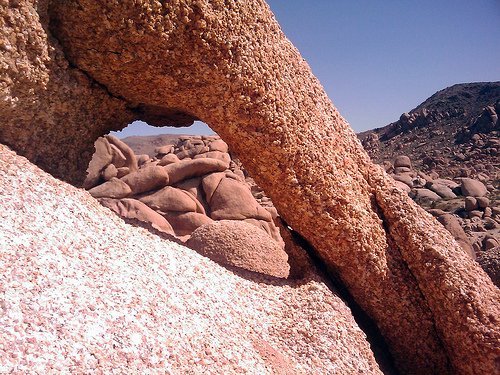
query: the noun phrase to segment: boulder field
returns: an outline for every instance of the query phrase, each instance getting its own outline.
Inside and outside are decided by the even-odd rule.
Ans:
[[[230,2],[187,0],[167,2],[131,1],[109,2],[100,1],[22,0],[0,2],[0,43],[2,50],[0,65],[0,141],[56,176],[81,185],[97,138],[138,118],[156,126],[188,124],[198,118],[211,126],[236,153],[257,183],[267,192],[284,220],[310,243],[331,277],[340,279],[360,308],[372,319],[385,340],[399,370],[404,373],[474,374],[498,371],[500,293],[486,274],[432,216],[416,205],[381,168],[373,164],[345,120],[340,115],[298,51],[285,36],[264,0]],[[68,225],[62,238],[49,231],[70,209],[54,217],[54,224],[32,216],[34,208],[28,200],[14,200],[17,218],[30,218],[12,233],[9,226],[2,231],[9,234],[9,261],[3,265],[2,274],[16,278],[8,293],[26,292],[17,306],[27,309],[25,316],[35,316],[35,321],[19,324],[20,314],[14,314],[5,325],[22,348],[13,355],[28,361],[33,355],[20,355],[34,349],[43,360],[45,343],[59,336],[59,345],[66,345],[65,336],[55,332],[64,330],[77,341],[97,343],[80,362],[112,367],[113,359],[99,357],[100,338],[108,332],[98,322],[61,324],[63,317],[84,316],[82,306],[89,306],[89,317],[102,311],[100,302],[94,311],[85,301],[72,310],[71,303],[44,314],[40,304],[48,300],[64,302],[52,288],[66,279],[55,273],[46,278],[34,272],[52,272],[50,251],[72,252],[74,244],[58,247],[62,239],[78,239],[78,226]],[[120,309],[134,312],[135,298],[122,289],[109,287],[110,298],[102,298],[104,304],[120,303]],[[27,267],[24,263],[14,267],[15,258],[30,263],[34,239],[49,252],[40,255],[42,263]],[[100,262],[83,261],[72,264],[77,275],[88,275],[90,266]],[[55,336],[31,336],[33,326],[48,325]],[[46,236],[29,235],[30,225],[45,223]],[[30,179],[25,186],[28,190],[49,189],[48,184]],[[113,272],[115,262],[104,261],[96,272]],[[142,336],[135,334],[118,340],[138,344]],[[89,296],[72,284],[74,297],[83,298]],[[90,294],[98,299],[102,288],[97,284]],[[102,242],[117,238],[102,230]],[[175,167],[171,174],[182,180],[185,175]],[[112,180],[118,195],[126,186]],[[124,361],[129,352],[118,352],[116,361]],[[141,361],[158,361],[141,352]],[[297,324],[294,329],[309,332],[308,326]],[[126,319],[115,327],[132,326]],[[160,267],[162,262],[152,261],[149,267]],[[338,326],[338,321],[332,317],[330,325]],[[139,264],[148,257],[137,257]],[[297,347],[297,340],[286,344]],[[110,167],[108,177],[116,172]],[[20,240],[28,237],[29,245]],[[71,189],[64,194],[77,194]]]

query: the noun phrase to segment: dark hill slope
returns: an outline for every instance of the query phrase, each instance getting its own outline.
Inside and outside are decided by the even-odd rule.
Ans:
[[[409,156],[415,167],[424,171],[435,171],[443,177],[449,177],[487,175],[492,180],[499,180],[500,162],[500,123],[497,118],[500,113],[500,82],[486,82],[484,83],[473,83],[457,84],[439,91],[408,113],[403,113],[399,120],[384,127],[364,132],[358,135],[373,160],[379,163],[393,160],[396,155],[404,154]]]

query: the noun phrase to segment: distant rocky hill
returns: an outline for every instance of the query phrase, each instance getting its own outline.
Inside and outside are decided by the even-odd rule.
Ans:
[[[134,153],[139,155],[144,154],[151,156],[155,156],[155,149],[159,147],[163,146],[167,144],[176,144],[180,137],[187,136],[184,134],[157,134],[159,135],[145,136],[130,136],[122,139],[134,152]]]
[[[453,178],[458,177],[478,177],[498,182],[500,175],[500,123],[497,118],[500,111],[500,82],[486,82],[484,83],[473,83],[457,84],[437,92],[410,112],[402,114],[399,120],[386,126],[358,134],[365,148],[375,162],[381,163],[393,160],[396,155],[403,154],[409,156],[414,166],[426,172],[436,171],[441,177]]]

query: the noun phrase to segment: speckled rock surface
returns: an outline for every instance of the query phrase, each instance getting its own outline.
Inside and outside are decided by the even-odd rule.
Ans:
[[[500,288],[500,247],[495,247],[486,252],[482,253],[477,260],[482,267],[487,273],[490,277],[495,285]]]
[[[282,246],[275,241],[263,230],[258,229],[253,225],[243,221],[231,220],[220,220],[200,227],[195,230],[187,242],[187,246],[193,249],[219,263],[238,267],[252,271],[283,278],[288,278],[290,271],[290,267],[288,263],[288,257]]]
[[[93,144],[97,137],[106,133],[111,129],[121,129],[135,117],[125,101],[109,95],[106,89],[77,68],[70,66],[63,53],[58,42],[49,31],[48,0],[23,0],[21,1],[0,1],[0,119],[0,142],[14,146],[17,151],[58,177],[81,184],[85,175],[81,173],[86,169],[93,153]]]
[[[323,262],[342,279],[357,302],[375,321],[385,337],[402,373],[492,373],[497,360],[499,293],[484,272],[458,246],[444,229],[396,189],[381,170],[374,168],[352,131],[336,110],[304,60],[284,35],[263,0],[229,1],[181,0],[167,3],[125,0],[118,2],[53,0],[51,10],[51,30],[61,42],[66,56],[72,64],[106,87],[108,92],[141,110],[141,119],[163,126],[166,113],[197,117],[207,123],[226,141],[261,187],[269,194],[285,221],[316,248]],[[39,142],[39,155],[53,156],[44,151],[44,142]],[[90,151],[84,141],[74,152]],[[64,149],[64,142],[57,137],[51,140]]]
[[[211,374],[232,373],[267,374],[286,373],[381,374],[364,337],[344,303],[330,291],[318,277],[292,282],[279,281],[249,273],[236,274],[184,247],[162,239],[141,228],[129,226],[85,192],[55,179],[0,145],[0,320],[0,373],[207,373]]]

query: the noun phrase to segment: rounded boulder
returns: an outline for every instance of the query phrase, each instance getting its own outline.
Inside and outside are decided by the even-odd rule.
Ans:
[[[243,221],[231,220],[220,220],[200,227],[194,231],[187,243],[187,246],[218,263],[229,266],[233,266],[260,273],[276,277],[284,278],[288,277],[290,268],[288,262],[288,256],[282,247],[267,234],[267,233],[251,224]]]
[[[464,196],[482,197],[486,195],[488,191],[485,185],[480,181],[469,178],[463,178],[461,181],[461,191]]]

